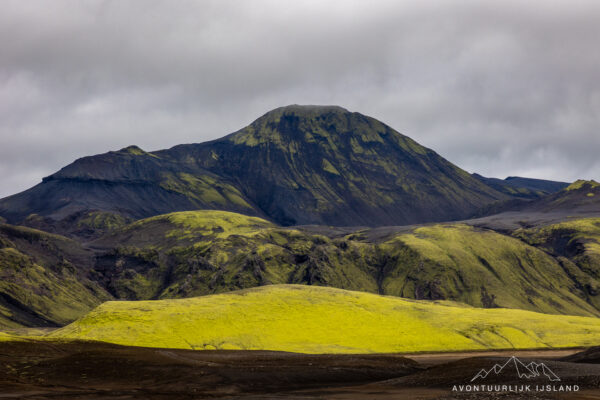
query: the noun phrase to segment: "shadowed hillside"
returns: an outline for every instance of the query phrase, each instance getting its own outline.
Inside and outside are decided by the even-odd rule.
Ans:
[[[120,217],[137,219],[170,212],[200,209],[228,210],[266,218],[281,225],[322,224],[343,226],[404,224],[464,218],[486,204],[509,198],[414,141],[375,119],[337,107],[321,106],[288,106],[271,111],[238,132],[211,142],[176,146],[171,149],[148,153],[134,146],[118,151],[80,159],[44,179],[42,183],[22,193],[0,200],[0,214],[11,223],[21,223],[34,213],[38,227],[64,233],[75,233],[69,227],[93,212],[111,213]]]
[[[579,180],[555,193],[547,195],[535,200],[521,199],[516,199],[492,204],[481,209],[476,213],[477,217],[463,222],[476,226],[487,228],[508,233],[520,228],[527,228],[540,227],[575,219],[600,217],[600,185],[594,181]]]
[[[75,241],[59,236],[28,228],[18,227],[0,223],[0,327],[41,326],[60,326],[70,322],[104,301],[112,298],[101,286],[87,278],[87,271],[93,264],[93,254],[85,250]]]
[[[561,182],[537,179],[518,177],[508,177],[504,180],[496,178],[490,178],[484,177],[478,174],[473,174],[474,177],[479,180],[498,191],[506,194],[512,197],[523,199],[536,199],[559,191],[570,185],[565,182]]]
[[[600,218],[591,218],[589,219],[575,220],[534,229],[521,229],[516,231],[514,235],[531,244],[541,248],[555,256],[567,274],[571,276],[579,292],[583,294],[586,300],[597,308],[600,307]]]

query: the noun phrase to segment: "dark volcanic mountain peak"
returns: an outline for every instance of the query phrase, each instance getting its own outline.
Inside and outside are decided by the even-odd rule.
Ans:
[[[375,225],[412,223],[464,217],[478,204],[484,204],[507,197],[470,176],[435,153],[373,118],[335,106],[289,106],[276,109],[262,116],[248,126],[220,140],[194,146],[179,146],[160,155],[197,160],[198,166],[235,181],[265,214],[281,224]]]
[[[149,154],[147,153],[139,147],[135,145],[130,145],[118,151],[119,153],[123,153],[135,155],[140,155]]]
[[[130,218],[140,218],[168,212],[198,209],[219,209],[263,217],[284,225],[306,224],[349,225],[394,225],[464,218],[478,208],[488,203],[509,198],[419,144],[376,119],[336,106],[309,106],[292,105],[271,110],[246,127],[223,138],[200,144],[179,145],[170,149],[149,153],[136,146],[130,146],[118,151],[80,159],[45,179],[43,183],[23,193],[0,201],[0,213],[12,222],[19,222],[32,213],[61,220],[71,214],[93,211],[110,212]]]
[[[279,107],[272,110],[263,115],[263,117],[275,115],[285,113],[292,113],[305,116],[313,114],[338,113],[349,113],[349,111],[341,106],[333,105],[306,105],[293,104],[285,106]]]
[[[353,113],[339,106],[291,105],[285,107],[281,107],[271,111],[262,116],[245,128],[226,137],[237,144],[245,144],[249,146],[255,146],[262,143],[272,142],[281,145],[293,142],[312,142],[338,136],[354,136],[365,141],[378,142],[384,142],[382,136],[392,132],[397,135],[402,136],[377,120],[358,113]]]
[[[333,165],[345,158],[349,162],[365,162],[366,158],[372,159],[368,163],[372,164],[378,161],[382,167],[386,159],[394,159],[394,154],[403,153],[405,161],[409,158],[417,159],[421,157],[439,157],[435,152],[420,145],[413,140],[375,119],[356,112],[351,112],[339,106],[290,105],[270,111],[246,127],[218,141],[225,141],[249,147],[268,148],[275,148],[287,154],[300,154],[304,157],[309,154],[301,154],[303,150],[312,152],[325,153],[326,159],[318,160],[318,164],[327,164],[328,171],[334,173],[329,164]]]

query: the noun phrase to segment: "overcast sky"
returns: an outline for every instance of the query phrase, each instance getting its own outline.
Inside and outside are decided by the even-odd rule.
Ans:
[[[269,110],[287,104],[335,104],[379,119],[469,171],[502,178],[512,175],[571,181],[579,178],[600,179],[600,1],[482,1],[279,1],[147,1],[0,1],[0,197],[24,190],[77,158],[136,144],[148,151],[217,138],[241,128]]]

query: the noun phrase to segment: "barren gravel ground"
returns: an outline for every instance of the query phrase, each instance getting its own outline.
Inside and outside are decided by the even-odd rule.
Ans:
[[[126,347],[97,343],[30,342],[0,342],[0,399],[120,399],[170,399],[372,399],[376,400],[429,399],[600,399],[600,364],[585,363],[587,355],[575,357],[581,362],[559,361],[565,357],[572,359],[577,350],[486,352],[431,354],[311,355],[262,351],[199,351]],[[493,393],[455,393],[451,391],[453,385],[465,384],[482,368],[489,368],[514,354],[524,361],[534,360],[544,363],[561,377],[563,384],[579,384],[582,390],[576,393],[564,394],[531,393],[527,394]],[[519,383],[518,379],[511,375],[506,377],[495,377],[506,383]],[[588,352],[589,358],[594,359],[596,352]],[[531,383],[548,383],[542,379]]]

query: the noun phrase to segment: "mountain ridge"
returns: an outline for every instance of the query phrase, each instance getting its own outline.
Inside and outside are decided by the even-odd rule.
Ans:
[[[293,105],[275,109],[263,115],[246,127],[222,138],[203,143],[180,145],[164,150],[146,152],[136,146],[79,159],[44,179],[41,183],[26,191],[0,200],[0,214],[12,223],[20,222],[32,214],[58,221],[77,213],[95,211],[115,213],[127,218],[138,219],[175,211],[213,209],[237,212],[266,218],[281,225],[313,224],[347,226],[360,224],[370,226],[430,222],[464,218],[481,206],[510,198],[478,180],[445,159],[376,119],[335,106],[305,106]]]
[[[492,178],[486,177],[473,172],[472,176],[498,191],[519,199],[536,199],[558,192],[570,185],[569,183],[563,182],[540,179],[527,178],[515,176],[510,176],[504,179]]]

